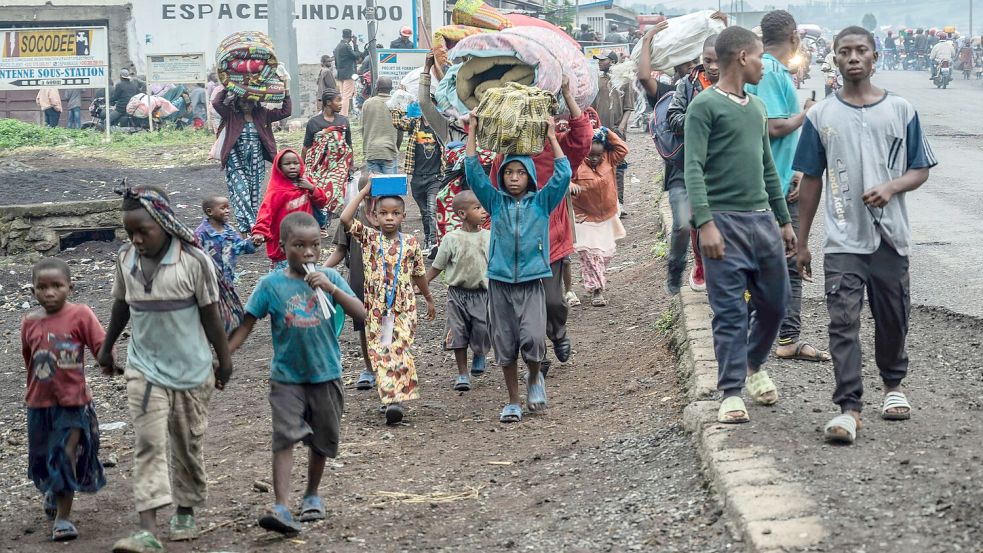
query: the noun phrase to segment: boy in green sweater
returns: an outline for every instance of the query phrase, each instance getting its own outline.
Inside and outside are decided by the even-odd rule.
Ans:
[[[704,259],[708,297],[714,314],[712,325],[715,351],[718,362],[718,388],[724,396],[717,418],[722,423],[747,423],[749,414],[741,396],[745,378],[751,397],[759,404],[772,405],[778,400],[777,389],[762,367],[776,338],[787,307],[789,287],[785,257],[795,252],[795,237],[770,148],[765,106],[759,99],[744,92],[745,84],[757,84],[762,76],[763,43],[749,30],[732,26],[721,33],[716,44],[721,74],[718,83],[695,98],[688,108],[685,123],[685,181],[693,216],[693,226],[699,229],[699,246]],[[747,289],[755,300],[756,315],[749,331],[748,307],[743,295]]]

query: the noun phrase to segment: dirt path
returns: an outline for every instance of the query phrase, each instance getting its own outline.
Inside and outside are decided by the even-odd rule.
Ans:
[[[168,545],[170,551],[325,551],[539,550],[544,551],[742,551],[726,531],[719,510],[705,484],[689,437],[679,426],[682,396],[664,336],[656,329],[668,305],[662,289],[663,264],[651,255],[658,240],[654,223],[655,165],[641,160],[653,155],[644,135],[633,136],[637,154],[629,175],[641,179],[630,191],[628,233],[615,260],[607,308],[576,307],[570,319],[576,352],[571,363],[553,369],[547,382],[550,410],[512,426],[496,422],[506,394],[500,373],[494,368],[466,395],[452,392],[453,356],[441,351],[443,285],[437,285],[438,322],[422,323],[415,343],[423,398],[410,407],[406,424],[393,428],[384,425],[374,393],[356,392],[351,384],[362,365],[350,333],[344,334],[346,405],[340,456],[330,464],[322,486],[329,517],[293,540],[283,540],[254,527],[257,514],[272,501],[272,494],[253,490],[255,480],[270,481],[269,452],[270,428],[266,381],[271,350],[268,326],[263,322],[235,358],[236,374],[227,390],[214,395],[206,444],[211,494],[198,522],[207,532],[194,544]],[[0,549],[30,552],[51,550],[37,492],[25,477],[26,439],[22,404],[23,370],[19,357],[19,304],[30,299],[21,286],[28,282],[29,267],[7,264],[0,273],[0,343],[6,352],[0,363],[0,395],[3,438],[0,442],[0,484],[7,493],[0,495]],[[120,464],[107,470],[108,485],[96,496],[82,496],[76,504],[80,551],[104,550],[136,524],[128,481],[133,437],[129,426],[103,433],[103,459],[114,457]],[[88,244],[64,255],[78,272],[76,300],[90,304],[105,323],[108,316],[113,244]],[[191,168],[162,170],[140,176],[186,193],[179,213],[197,224],[196,197],[224,187],[220,173]],[[93,374],[90,378],[101,423],[127,422],[123,384]],[[248,292],[266,264],[258,257],[246,257],[243,289]],[[295,468],[294,499],[299,501],[305,462]],[[411,205],[409,227],[419,230],[418,212]]]

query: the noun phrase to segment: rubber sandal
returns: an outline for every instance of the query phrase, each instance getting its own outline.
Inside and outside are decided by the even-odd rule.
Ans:
[[[551,361],[547,360],[541,361],[540,369],[540,373],[544,380],[548,375],[549,371],[551,368]]]
[[[311,522],[326,519],[326,512],[320,497],[315,495],[304,497],[301,507],[301,513],[298,519],[302,522]]]
[[[467,375],[459,375],[456,380],[453,389],[460,392],[470,391],[471,387],[470,377]]]
[[[487,364],[486,356],[482,355],[474,354],[473,357],[470,372],[472,376],[479,376],[483,375],[486,370]]]
[[[375,374],[367,370],[363,370],[360,374],[357,382],[356,383],[356,390],[372,390],[375,386]]]
[[[385,414],[386,418],[386,425],[395,425],[399,423],[403,420],[404,414],[403,410],[400,404],[394,403],[386,406]]]
[[[603,307],[607,305],[607,300],[601,294],[597,294],[592,297],[591,305],[595,307]]]
[[[169,541],[186,541],[198,538],[198,530],[193,515],[176,514],[171,517],[169,524]]]
[[[788,360],[796,360],[814,362],[827,362],[831,360],[831,357],[829,353],[813,346],[809,343],[800,341],[796,346],[795,350],[791,356],[786,356],[776,355],[779,359]],[[802,351],[807,347],[811,348],[817,353],[814,355],[803,354]]]
[[[568,337],[563,338],[553,342],[554,348],[554,353],[557,359],[561,363],[565,363],[569,360],[571,352],[571,343]]]
[[[43,499],[43,509],[45,514],[48,519],[53,521],[57,514],[57,501],[54,492],[45,492]]]
[[[299,534],[302,530],[302,526],[294,520],[286,506],[277,504],[261,516],[258,521],[259,526],[264,529],[286,535]]]
[[[718,422],[726,424],[737,424],[749,422],[748,412],[743,399],[739,396],[732,396],[722,400],[718,413]],[[740,415],[732,415],[733,411],[743,413]]]
[[[69,521],[64,519],[59,519],[54,521],[52,532],[51,540],[57,542],[71,541],[77,539],[79,535],[77,530],[73,524]]]
[[[746,377],[746,387],[752,399],[758,404],[767,406],[774,405],[779,399],[777,388],[765,370],[760,370]],[[769,393],[773,395],[770,398],[766,397]]]
[[[881,416],[884,420],[906,420],[910,419],[911,406],[906,397],[902,392],[897,391],[893,391],[886,394],[882,405]],[[901,412],[889,412],[890,409],[900,409],[905,409]]]
[[[521,406],[517,404],[507,404],[503,409],[500,415],[500,423],[511,423],[520,422],[522,419],[522,413]]]
[[[827,442],[850,445],[855,442],[857,430],[857,421],[852,415],[844,413],[835,417],[828,422],[824,429],[824,436]]]
[[[567,292],[564,297],[567,303],[568,307],[576,307],[581,305],[581,301],[575,292],[571,290],[571,291]]]
[[[144,530],[140,530],[125,538],[120,539],[114,545],[112,549],[113,553],[149,553],[164,552],[164,547],[151,532]]]
[[[527,389],[527,405],[530,411],[535,412],[545,410],[547,407],[547,400],[544,383],[542,376],[540,375],[537,382],[528,384]]]

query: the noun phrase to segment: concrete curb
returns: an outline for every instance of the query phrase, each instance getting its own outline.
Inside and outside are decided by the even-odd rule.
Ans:
[[[688,382],[686,391],[689,403],[684,410],[684,427],[694,434],[704,466],[705,475],[715,488],[729,520],[747,545],[749,553],[776,553],[792,548],[808,547],[820,543],[827,533],[817,512],[817,506],[802,486],[780,467],[776,459],[759,447],[735,447],[736,436],[743,425],[726,425],[715,422],[720,402],[716,399],[717,366],[713,345],[711,326],[712,313],[705,294],[693,291],[686,284],[673,301],[678,315],[675,327],[677,335],[680,369]],[[667,195],[663,195],[659,205],[661,226],[668,239],[672,217]]]

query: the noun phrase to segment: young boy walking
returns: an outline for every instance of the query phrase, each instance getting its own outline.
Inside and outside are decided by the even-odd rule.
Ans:
[[[156,536],[156,510],[176,502],[177,512],[170,520],[169,539],[175,541],[195,539],[198,532],[193,510],[205,502],[207,480],[203,455],[203,438],[207,423],[208,405],[213,388],[223,389],[233,371],[226,338],[228,299],[220,285],[211,259],[198,247],[191,230],[177,220],[163,191],[146,186],[123,190],[123,225],[131,241],[119,251],[112,294],[114,301],[106,337],[97,360],[102,366],[112,366],[112,348],[128,322],[132,324],[125,371],[128,404],[135,431],[134,463],[132,481],[141,530],[115,543],[114,553],[141,553],[163,549]],[[213,375],[212,348],[216,351],[218,366]]]
[[[699,242],[704,261],[709,301],[714,315],[712,323],[715,351],[718,362],[718,389],[724,394],[717,419],[724,423],[747,423],[749,414],[741,396],[745,377],[752,399],[767,406],[778,401],[777,389],[762,368],[777,335],[787,305],[788,279],[783,248],[788,256],[794,251],[795,237],[768,142],[765,107],[760,100],[744,92],[745,83],[756,84],[762,77],[762,43],[750,30],[732,26],[721,33],[716,42],[721,74],[718,83],[694,98],[687,111],[685,123],[685,183],[691,206],[694,226],[699,229]],[[747,306],[743,296],[747,289],[756,300],[758,315],[749,332]]]
[[[453,208],[463,225],[446,236],[427,274],[428,283],[446,269],[447,295],[447,310],[444,349],[454,351],[459,374],[454,385],[454,391],[469,391],[471,386],[467,357],[469,347],[474,354],[470,374],[476,376],[485,373],[486,355],[490,348],[490,339],[488,331],[487,286],[488,253],[490,232],[482,227],[488,218],[488,214],[472,191],[466,190],[456,195],[453,201]]]
[[[258,246],[262,241],[255,239],[244,239],[238,231],[230,224],[231,214],[230,202],[228,198],[220,195],[210,195],[203,200],[202,209],[205,217],[195,231],[195,235],[201,244],[203,249],[215,262],[221,273],[221,278],[230,286],[234,285],[238,257],[243,254],[255,253]]]
[[[286,253],[287,268],[270,273],[261,279],[246,305],[243,324],[230,337],[230,350],[236,351],[252,331],[258,319],[270,316],[274,355],[271,364],[270,391],[273,431],[273,479],[275,505],[258,520],[261,528],[285,534],[297,533],[303,528],[294,520],[288,505],[294,446],[303,441],[310,449],[307,485],[300,511],[300,522],[325,519],[325,509],[318,490],[327,458],[336,457],[344,399],[341,378],[341,354],[332,316],[324,312],[317,293],[335,309],[341,309],[355,320],[364,321],[366,309],[335,269],[307,269],[318,262],[321,241],[319,224],[311,214],[299,212],[288,215],[280,224],[281,249]]]
[[[550,120],[548,134],[548,143],[554,159],[552,175],[541,190],[537,190],[536,166],[531,156],[505,156],[498,172],[499,189],[494,188],[477,155],[476,124],[469,127],[465,166],[467,179],[475,196],[491,216],[492,226],[489,251],[498,253],[488,261],[488,312],[493,344],[498,364],[503,368],[509,399],[500,416],[500,422],[519,422],[522,416],[518,385],[518,361],[520,353],[528,368],[527,405],[531,411],[545,410],[547,403],[544,380],[539,368],[545,356],[545,341],[547,321],[544,281],[553,275],[550,265],[550,215],[567,194],[572,174],[571,166],[557,140],[554,121]]]
[[[865,289],[875,325],[875,360],[886,391],[880,415],[887,420],[909,419],[911,407],[900,387],[909,367],[905,345],[910,310],[909,281],[910,230],[906,206],[906,193],[923,185],[937,161],[921,129],[917,112],[909,102],[870,83],[877,56],[872,33],[855,25],[838,33],[832,47],[845,84],[835,97],[818,104],[807,116],[794,161],[795,170],[804,172],[800,186],[801,222],[798,245],[798,269],[806,279],[811,278],[811,254],[807,243],[823,190],[821,176],[826,173],[824,269],[827,308],[829,312],[829,341],[836,383],[833,400],[842,411],[824,427],[826,440],[852,444],[861,425],[863,385],[860,321]]]
[[[749,84],[745,87],[747,92],[754,95],[764,103],[768,116],[768,127],[772,154],[786,200],[793,228],[797,233],[799,225],[798,189],[792,166],[800,129],[808,112],[816,103],[808,98],[800,111],[798,95],[789,66],[795,56],[799,54],[800,42],[798,27],[793,16],[784,10],[774,10],[765,14],[761,21],[762,36],[765,52],[763,57],[764,71],[761,81],[757,84]],[[790,285],[790,294],[787,312],[780,328],[776,351],[777,358],[819,362],[830,361],[829,353],[800,340],[802,291],[802,280],[793,257],[787,260]],[[752,309],[755,304],[755,298],[751,297]]]
[[[22,319],[21,334],[23,358],[26,367],[27,385],[26,393],[28,446],[28,476],[44,495],[44,511],[53,520],[51,541],[68,541],[78,538],[78,531],[70,521],[75,492],[94,493],[105,485],[103,467],[99,460],[99,430],[90,388],[86,385],[84,356],[86,347],[93,354],[98,354],[103,344],[105,332],[89,306],[67,302],[73,288],[70,268],[63,260],[56,258],[42,258],[32,268],[32,291],[40,306]],[[110,365],[103,369],[104,374],[113,375],[114,367]]]

